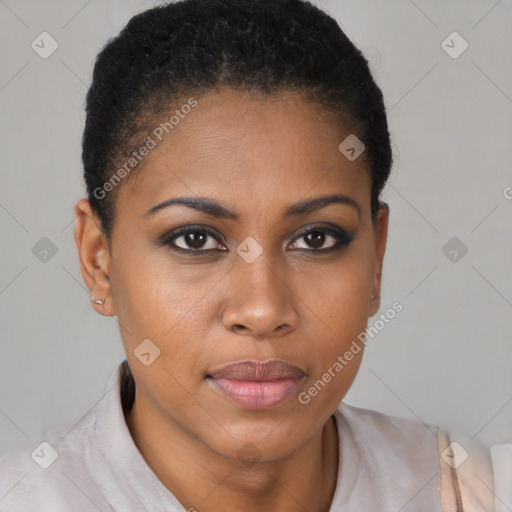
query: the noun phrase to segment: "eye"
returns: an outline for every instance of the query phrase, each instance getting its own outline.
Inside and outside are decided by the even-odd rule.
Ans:
[[[228,251],[227,247],[223,243],[219,241],[222,237],[217,233],[203,226],[185,226],[163,236],[159,245],[168,246],[174,251],[188,254],[194,256],[206,256],[223,251]],[[293,250],[303,250],[314,253],[325,253],[338,250],[348,246],[354,238],[344,230],[337,227],[310,227],[306,230],[303,230],[295,240],[288,247]]]
[[[163,238],[162,245],[167,245],[179,252],[186,252],[195,255],[199,255],[221,250],[224,251],[228,249],[223,244],[218,241],[219,235],[203,227],[194,227],[190,226],[170,233]]]
[[[332,251],[346,247],[351,243],[353,238],[347,233],[344,230],[337,228],[314,227],[302,232],[289,247],[295,250],[299,249],[302,250],[304,249],[313,252],[323,253]]]

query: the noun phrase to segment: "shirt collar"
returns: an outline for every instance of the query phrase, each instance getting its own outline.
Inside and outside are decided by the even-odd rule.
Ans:
[[[148,465],[135,444],[127,425],[122,409],[120,379],[122,362],[112,373],[108,380],[104,397],[98,405],[98,409],[94,427],[94,433],[99,451],[98,456],[111,474],[111,484],[103,487],[104,494],[112,492],[116,495],[120,492],[125,494],[128,502],[133,504],[133,499],[142,504],[147,511],[154,511],[168,510],[173,512],[184,511],[183,507],[174,496],[162,483]]]

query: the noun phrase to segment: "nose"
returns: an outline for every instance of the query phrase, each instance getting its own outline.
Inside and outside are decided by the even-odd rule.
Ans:
[[[291,288],[291,283],[287,282],[286,272],[282,272],[266,258],[262,254],[258,259],[249,264],[242,260],[238,261],[234,269],[229,273],[230,281],[225,305],[222,314],[222,318],[225,328],[231,332],[260,339],[266,339],[284,336],[297,329],[298,317],[294,304],[296,297]]]

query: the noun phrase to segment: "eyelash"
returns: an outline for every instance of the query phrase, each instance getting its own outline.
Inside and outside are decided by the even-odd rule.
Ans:
[[[160,245],[165,246],[170,246],[171,250],[193,256],[209,256],[213,252],[219,251],[218,249],[185,249],[176,246],[173,242],[179,238],[189,233],[197,233],[206,234],[212,237],[220,244],[223,243],[218,241],[219,235],[213,231],[203,226],[188,226],[164,235],[161,240]],[[354,238],[341,228],[316,227],[312,226],[300,232],[292,242],[293,243],[306,236],[307,234],[316,232],[332,236],[335,240],[334,246],[323,249],[294,249],[294,251],[304,251],[308,253],[319,254],[325,254],[340,250],[349,246]],[[225,252],[225,250],[220,251]]]

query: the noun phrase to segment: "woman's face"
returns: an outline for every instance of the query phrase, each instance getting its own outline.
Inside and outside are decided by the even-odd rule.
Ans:
[[[380,273],[385,247],[388,212],[384,207],[377,223],[372,227],[370,204],[371,185],[364,153],[352,162],[338,150],[340,143],[351,133],[349,127],[343,132],[314,106],[289,93],[258,101],[238,93],[225,90],[196,98],[198,105],[161,139],[147,155],[133,180],[121,185],[111,243],[111,254],[103,253],[102,268],[108,278],[95,278],[94,296],[107,298],[104,306],[95,306],[100,313],[117,315],[128,360],[137,385],[136,404],[158,419],[153,428],[178,430],[223,457],[236,458],[247,451],[249,456],[268,460],[283,457],[295,450],[325,424],[354,381],[364,350],[354,351],[354,343],[378,307],[371,304],[371,294],[379,295]],[[161,203],[178,198],[209,201],[209,209],[194,208],[178,203],[149,212]],[[279,364],[262,369],[257,363],[277,359],[295,367]],[[318,204],[314,198],[336,195],[339,199]],[[247,361],[251,363],[223,371],[223,365]],[[352,347],[353,356],[349,362],[343,356]]]

